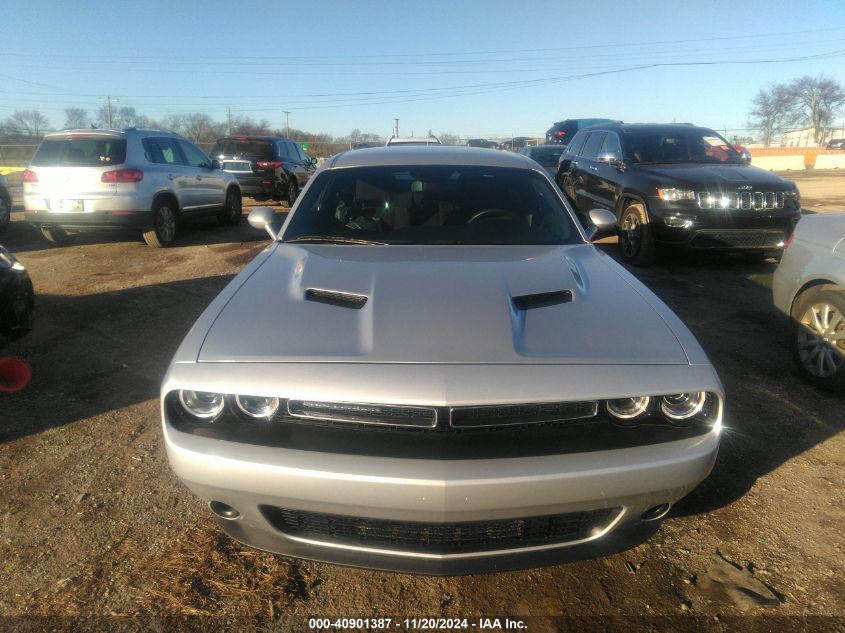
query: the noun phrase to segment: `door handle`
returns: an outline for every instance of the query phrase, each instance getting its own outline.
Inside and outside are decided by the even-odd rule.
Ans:
[[[174,177],[172,173],[167,175],[169,180],[173,180]]]

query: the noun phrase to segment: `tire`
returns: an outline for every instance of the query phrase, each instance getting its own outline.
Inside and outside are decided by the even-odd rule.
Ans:
[[[56,245],[62,245],[68,243],[68,235],[61,227],[41,227],[42,236],[47,240]]]
[[[822,388],[834,390],[845,390],[845,291],[832,289],[824,286],[815,286],[798,295],[792,307],[792,353],[799,371],[808,381]]]
[[[299,191],[298,184],[295,177],[291,176],[288,183],[288,194],[287,199],[289,206],[293,206],[298,195]]]
[[[218,223],[223,226],[232,226],[236,225],[241,221],[242,215],[242,201],[241,196],[236,189],[229,189],[226,194],[226,201],[223,209],[217,215]]]
[[[10,222],[11,212],[11,204],[9,198],[5,194],[5,192],[0,192],[0,231],[4,231],[8,226]]]
[[[153,209],[153,226],[143,233],[143,238],[147,245],[154,248],[170,247],[174,242],[176,237],[178,220],[177,212],[175,210],[175,205],[169,200],[155,202]]]
[[[650,266],[656,261],[656,246],[648,222],[644,204],[637,202],[632,202],[626,206],[620,218],[619,246],[621,258],[627,263],[639,266]]]

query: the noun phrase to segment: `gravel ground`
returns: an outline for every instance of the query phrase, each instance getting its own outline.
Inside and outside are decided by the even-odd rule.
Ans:
[[[203,629],[308,630],[308,617],[393,617],[392,630],[416,627],[397,620],[406,617],[466,617],[471,628],[482,628],[481,618],[521,618],[531,631],[608,630],[845,630],[845,420],[842,397],[818,391],[800,381],[789,360],[787,320],[772,308],[769,286],[775,262],[750,266],[740,257],[681,258],[635,273],[685,321],[708,352],[727,389],[726,430],[714,473],[675,509],[650,541],[626,552],[595,560],[519,572],[448,578],[418,577],[287,559],[241,547],[216,530],[206,509],[169,471],[161,437],[157,397],[160,380],[181,338],[209,301],[266,243],[264,236],[246,225],[223,229],[211,224],[194,229],[173,249],[153,250],[134,239],[104,234],[83,235],[66,247],[48,246],[17,212],[3,241],[29,269],[37,292],[37,329],[3,352],[28,358],[35,376],[28,390],[0,398],[0,630],[142,630]],[[845,210],[845,174],[795,174],[809,211]],[[613,243],[600,246],[615,254]]]

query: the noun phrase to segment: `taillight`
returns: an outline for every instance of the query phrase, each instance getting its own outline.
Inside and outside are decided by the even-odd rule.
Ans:
[[[783,250],[786,251],[791,245],[793,241],[794,237],[794,233],[789,235],[789,236],[785,241],[783,246]]]
[[[25,183],[33,183],[38,182],[38,178],[37,174],[33,171],[27,169],[22,172],[22,181]]]
[[[561,137],[565,136],[567,132],[563,131],[556,131],[555,134],[556,136]]]
[[[282,166],[282,163],[279,161],[257,161],[256,163],[257,167],[264,168],[278,168]]]
[[[101,182],[112,183],[136,183],[141,181],[144,175],[142,170],[136,169],[118,169],[104,172],[101,177]]]

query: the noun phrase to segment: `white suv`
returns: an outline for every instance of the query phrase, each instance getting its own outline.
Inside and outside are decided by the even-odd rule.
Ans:
[[[172,245],[183,221],[214,215],[222,225],[237,224],[241,217],[241,192],[235,177],[225,172],[199,148],[177,134],[150,129],[128,128],[122,131],[90,129],[67,130],[46,135],[39,146],[28,169],[23,172],[24,203],[26,220],[40,228],[46,239],[58,243],[65,241],[67,229],[76,230],[111,228],[140,230],[147,244],[155,248]]]

